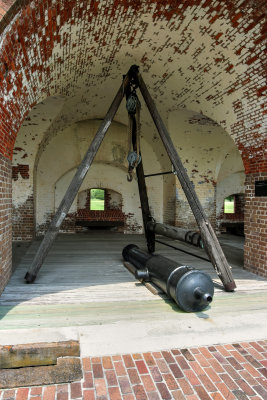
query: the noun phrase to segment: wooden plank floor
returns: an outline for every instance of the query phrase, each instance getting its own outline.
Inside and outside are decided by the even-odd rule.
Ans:
[[[49,321],[53,321],[53,326],[79,325],[100,323],[102,317],[106,320],[131,319],[133,308],[135,311],[135,319],[142,314],[142,318],[164,312],[172,313],[174,308],[176,317],[178,309],[172,302],[153,294],[144,286],[138,282],[124,266],[121,254],[122,250],[127,244],[134,243],[144,250],[146,246],[144,237],[139,235],[126,235],[109,232],[97,231],[86,234],[70,235],[59,235],[50,252],[34,284],[25,284],[23,278],[41,241],[33,242],[22,259],[0,299],[0,329],[28,328],[34,326],[49,326]],[[233,269],[233,274],[237,284],[237,290],[234,294],[223,292],[221,285],[215,286],[215,298],[221,298],[220,303],[225,309],[233,307],[233,296],[240,309],[246,308],[246,299],[250,298],[250,309],[259,308],[259,303],[266,301],[267,285],[267,280],[259,277],[242,269],[242,238],[237,238],[235,242],[231,242],[231,237],[225,235],[222,239],[224,249]],[[220,282],[210,263],[176,251],[162,245],[157,244],[156,252],[187,265],[191,265],[208,273],[216,283]],[[176,246],[205,256],[204,251],[176,241]],[[216,303],[212,303],[212,308],[216,309]]]
[[[23,302],[34,304],[73,303],[102,301],[143,300],[155,300],[155,296],[150,293],[146,288],[139,284],[123,265],[122,250],[127,244],[133,243],[144,249],[146,248],[144,237],[140,235],[126,235],[102,231],[92,231],[88,234],[68,235],[59,235],[43,265],[34,284],[25,284],[23,278],[41,241],[34,241],[19,264],[8,285],[0,299],[0,305],[17,304]],[[235,242],[231,242],[231,237],[222,237],[224,251],[233,270],[233,274],[239,291],[255,291],[267,289],[267,280],[242,269],[242,238],[234,236]],[[161,244],[156,244],[156,251],[160,254],[175,260],[180,263],[193,266],[209,274],[216,283],[220,282],[211,264],[205,261],[172,249]],[[202,250],[176,241],[175,245],[185,250],[190,251],[205,257],[206,253]],[[215,291],[221,295],[227,294],[216,285]],[[173,241],[163,238],[166,242],[174,244]]]

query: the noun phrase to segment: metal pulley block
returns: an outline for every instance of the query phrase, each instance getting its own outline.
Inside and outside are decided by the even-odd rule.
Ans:
[[[132,91],[128,98],[127,99],[126,104],[126,108],[128,112],[130,115],[134,115],[136,112],[138,101],[139,101],[135,91]]]
[[[133,169],[134,168],[140,163],[141,159],[141,155],[136,155],[138,154],[134,151],[130,152],[129,151],[127,158],[129,164],[129,168]]]
[[[140,153],[139,155],[134,151],[130,152],[129,151],[127,158],[129,165],[128,169],[128,173],[127,178],[128,182],[131,182],[133,179],[133,171],[141,161],[141,157]]]

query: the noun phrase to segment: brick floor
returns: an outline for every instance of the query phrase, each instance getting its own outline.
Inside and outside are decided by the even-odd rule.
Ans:
[[[62,400],[80,399],[89,400],[159,400],[163,399],[194,400],[221,400],[225,399],[230,400],[267,400],[267,340],[255,342],[237,343],[185,349],[173,349],[155,352],[139,353],[87,358],[82,359],[84,379],[78,382],[40,387],[10,389],[0,391],[0,400]]]

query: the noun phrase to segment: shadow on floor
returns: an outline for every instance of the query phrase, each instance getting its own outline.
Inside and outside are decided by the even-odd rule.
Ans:
[[[27,285],[24,281],[24,277],[41,242],[41,238],[32,242],[16,242],[13,248],[14,252],[14,267],[15,271],[10,281],[0,299],[0,318],[4,317],[14,307],[18,305],[26,306],[31,305],[35,306],[46,305],[87,304],[113,302],[117,304],[127,302],[154,300],[155,298],[144,286],[139,284],[128,270],[124,268],[121,254],[124,247],[130,243],[135,243],[141,248],[146,249],[146,243],[143,235],[127,235],[111,232],[97,231],[74,235],[59,234],[40,271],[34,284]],[[238,277],[243,282],[251,282],[254,288],[259,281],[267,281],[243,269],[243,238],[223,234],[220,239],[228,261],[233,268],[234,278]],[[155,252],[164,256],[197,268],[208,273],[214,281],[217,292],[223,294],[223,288],[211,264],[207,262],[157,244]],[[180,242],[176,242],[180,247],[205,256],[205,251]],[[177,313],[178,308],[173,302],[174,309]]]

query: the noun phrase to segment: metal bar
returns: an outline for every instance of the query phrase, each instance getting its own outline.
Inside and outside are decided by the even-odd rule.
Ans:
[[[118,91],[112,103],[91,144],[68,188],[66,193],[57,210],[53,219],[52,220],[48,230],[45,235],[30,267],[25,276],[26,283],[32,283],[36,278],[37,274],[41,267],[57,235],[61,225],[69,210],[88,171],[100,146],[111,123],[120,105],[125,93],[125,90],[129,83],[129,72],[124,78],[123,82]]]
[[[188,254],[197,258],[201,259],[210,263],[212,262],[209,259],[202,257],[190,252],[184,250],[176,247],[172,245],[168,244],[157,239],[155,239],[155,242],[160,243],[164,245],[174,249],[178,251],[180,251],[186,254]]]
[[[153,176],[157,176],[162,175],[171,174],[175,173],[173,171],[169,171],[167,172],[163,172],[159,173],[151,174],[144,175],[145,178]]]
[[[226,291],[233,291],[236,287],[230,268],[212,227],[202,207],[184,167],[167,130],[150,95],[148,90],[137,67],[136,67],[134,72],[137,86],[138,85],[141,92],[164,145],[168,155],[175,170],[193,213],[200,230],[203,241],[205,245],[205,248],[218,275],[222,282]]]

